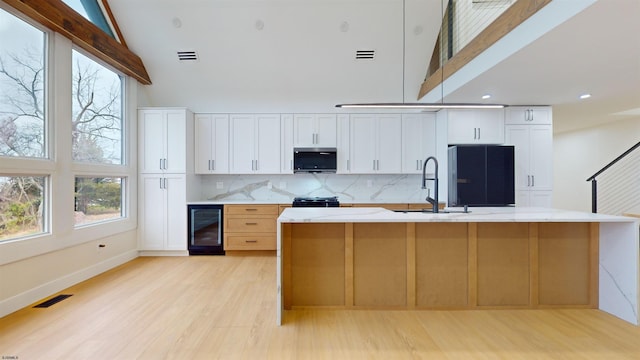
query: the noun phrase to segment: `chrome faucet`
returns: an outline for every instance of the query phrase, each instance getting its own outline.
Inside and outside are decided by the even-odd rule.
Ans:
[[[438,202],[438,161],[434,156],[430,156],[424,161],[422,175],[422,189],[427,189],[426,185],[426,181],[430,180],[434,181],[434,189],[435,195],[433,199],[430,195],[430,190],[428,190],[426,201],[432,204],[432,213],[439,213]],[[435,167],[435,172],[433,178],[426,178],[426,168],[429,160],[433,160]]]

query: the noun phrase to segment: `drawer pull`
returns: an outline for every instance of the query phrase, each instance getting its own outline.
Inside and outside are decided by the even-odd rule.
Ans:
[[[256,225],[258,224],[254,222],[252,223],[245,223],[245,225]]]
[[[257,240],[245,240],[246,243],[257,243]]]
[[[259,209],[253,208],[247,208],[244,210],[249,211],[256,211]]]

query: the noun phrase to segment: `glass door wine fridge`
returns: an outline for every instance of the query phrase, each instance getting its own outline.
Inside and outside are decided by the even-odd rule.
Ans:
[[[223,205],[219,204],[196,204],[188,206],[188,250],[190,255],[224,255],[223,240]]]

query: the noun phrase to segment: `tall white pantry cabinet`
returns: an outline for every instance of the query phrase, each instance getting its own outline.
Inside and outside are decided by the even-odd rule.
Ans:
[[[552,147],[553,143],[552,112],[550,107],[510,107],[506,109],[505,128],[505,144],[515,146],[515,178],[516,206],[552,207],[553,170],[553,152]]]
[[[185,108],[139,108],[138,113],[138,142],[140,158],[139,173],[139,231],[139,250],[143,252],[164,251],[175,251],[179,254],[187,254],[187,224],[186,213],[187,191],[194,188],[194,153],[193,148],[194,124],[194,114]]]

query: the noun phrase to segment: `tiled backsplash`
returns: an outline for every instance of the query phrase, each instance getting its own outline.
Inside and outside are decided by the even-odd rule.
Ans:
[[[337,196],[342,203],[360,202],[424,202],[428,190],[421,190],[421,175],[347,175],[325,174],[296,174],[294,175],[201,175],[202,195],[200,200],[225,201],[267,201],[277,203],[289,203],[297,196]]]

